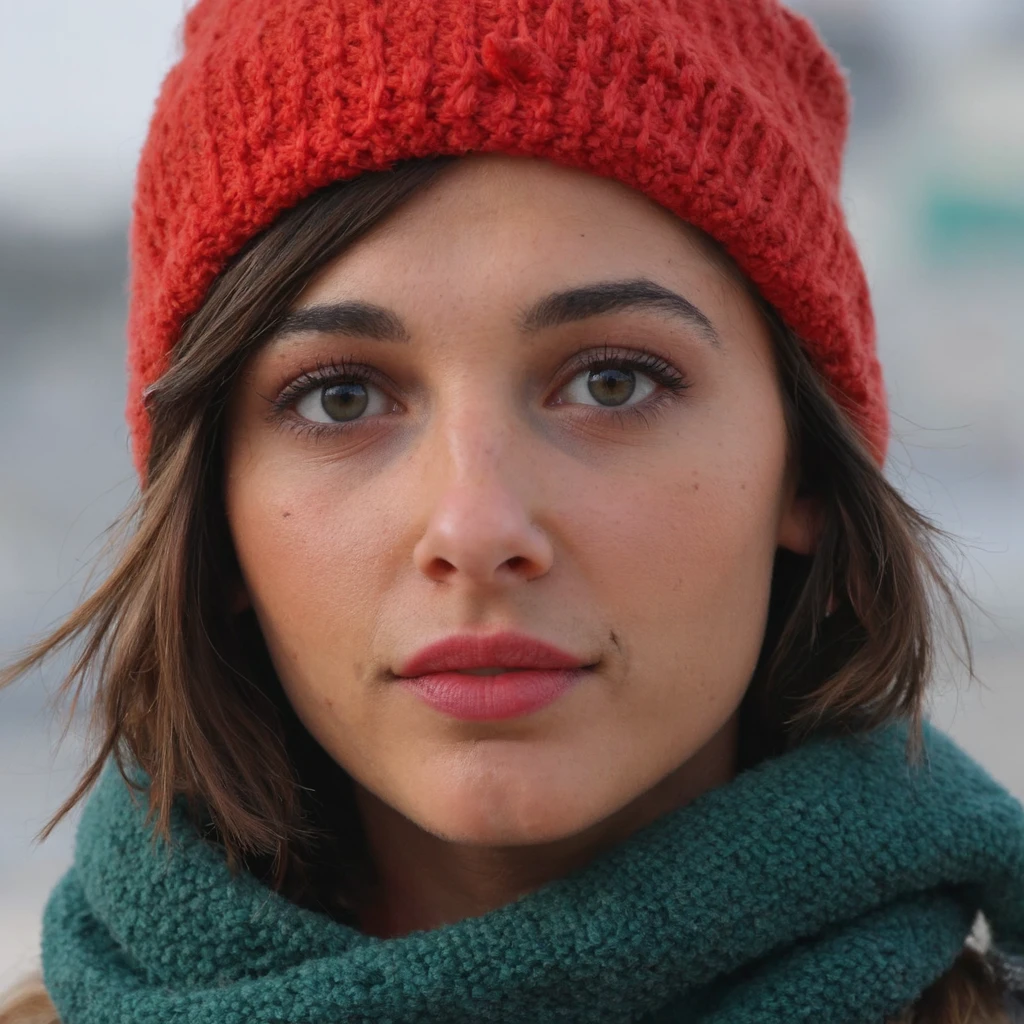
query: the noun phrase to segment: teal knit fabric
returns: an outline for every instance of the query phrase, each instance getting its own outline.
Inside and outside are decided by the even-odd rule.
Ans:
[[[246,874],[232,877],[217,849],[197,836],[179,806],[174,813],[172,846],[150,844],[142,799],[136,804],[110,764],[80,819],[74,864],[52,893],[43,920],[43,977],[64,1024],[353,1024],[493,1022],[768,1024],[878,1024],[911,1002],[956,959],[978,909],[986,912],[996,944],[1005,951],[1024,950],[1024,808],[939,730],[926,725],[926,762],[918,769],[907,765],[901,723],[858,737],[817,739],[748,771],[652,823],[575,872],[486,915],[395,939],[378,939],[291,904]]]

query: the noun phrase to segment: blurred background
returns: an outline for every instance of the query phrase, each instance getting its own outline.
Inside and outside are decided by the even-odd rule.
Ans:
[[[813,19],[848,69],[856,101],[843,196],[872,286],[896,434],[886,471],[903,492],[962,540],[961,574],[983,612],[971,614],[981,683],[968,686],[953,669],[939,671],[930,715],[1019,796],[1024,797],[1024,158],[1024,2],[1020,0],[802,0],[791,5]],[[0,40],[0,396],[0,661],[62,617],[80,597],[106,528],[130,499],[134,484],[123,417],[126,239],[134,166],[160,81],[176,56],[185,0],[40,0],[18,4],[3,1]],[[0,989],[38,964],[39,916],[49,890],[71,860],[74,814],[41,846],[32,838],[68,795],[81,761],[80,724],[58,748],[61,724],[45,706],[65,667],[57,662],[0,694]]]

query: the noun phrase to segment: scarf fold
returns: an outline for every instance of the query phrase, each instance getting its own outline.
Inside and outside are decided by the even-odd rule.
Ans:
[[[878,1024],[911,1002],[958,957],[978,910],[985,912],[996,946],[1007,952],[1024,951],[1024,808],[950,739],[926,722],[924,763],[914,768],[905,761],[906,726],[898,722],[862,736],[819,738],[763,763],[650,824],[578,870],[483,916],[393,939],[377,939],[285,900],[248,874],[231,875],[220,852],[200,837],[176,803],[170,844],[152,842],[143,798],[135,801],[111,762],[87,802],[78,828],[74,864],[52,892],[43,916],[43,978],[64,1024],[375,1024],[509,1022],[756,1024]]]

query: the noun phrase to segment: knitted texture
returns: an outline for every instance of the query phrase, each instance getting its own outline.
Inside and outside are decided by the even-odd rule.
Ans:
[[[796,332],[881,463],[888,443],[888,416],[867,283],[840,206],[840,170],[849,117],[849,97],[841,70],[808,23],[771,0],[233,0],[200,0],[185,17],[183,54],[163,82],[138,169],[130,242],[129,372],[128,416],[136,466],[144,480],[150,433],[142,393],[163,371],[185,319],[199,307],[212,281],[244,243],[299,200],[324,185],[410,157],[490,151],[541,158],[620,180],[716,238]]]
[[[815,740],[746,772],[640,830],[580,869],[483,916],[389,940],[372,937],[291,903],[243,873],[232,877],[218,848],[202,840],[176,805],[171,845],[151,843],[143,799],[137,802],[109,764],[80,821],[74,864],[52,893],[42,920],[43,977],[64,1024],[342,1024],[400,1024],[693,1022],[701,1024],[876,1024],[908,1005],[957,958],[978,909],[985,911],[996,946],[1008,952],[1024,948],[1024,809],[945,735],[926,725],[927,762],[920,768],[906,764],[904,725],[891,725],[864,736]]]

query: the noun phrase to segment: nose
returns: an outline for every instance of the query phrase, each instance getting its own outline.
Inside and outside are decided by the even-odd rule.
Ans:
[[[442,427],[423,453],[428,465],[429,515],[413,554],[416,568],[433,581],[453,583],[462,582],[486,589],[531,580],[549,572],[554,558],[551,538],[534,521],[531,495],[538,493],[535,439],[518,435],[494,408],[485,413],[475,404],[475,409]]]

